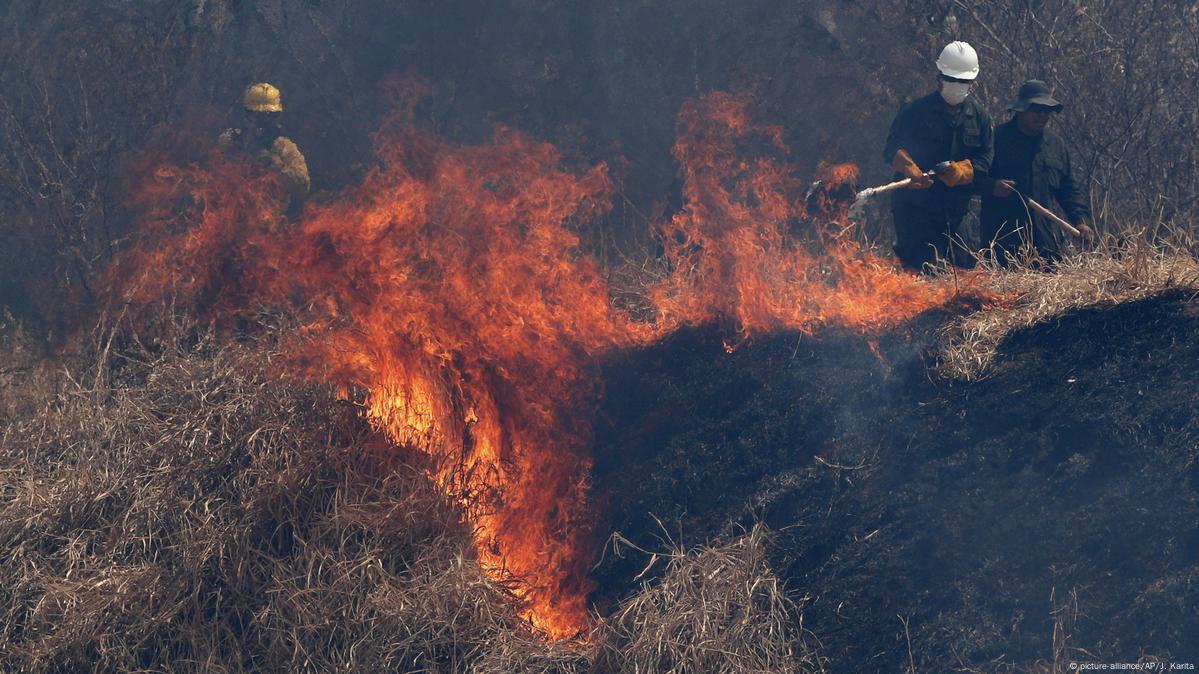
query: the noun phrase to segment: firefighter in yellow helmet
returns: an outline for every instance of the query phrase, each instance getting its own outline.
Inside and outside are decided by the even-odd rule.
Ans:
[[[311,185],[305,158],[293,141],[282,134],[281,117],[283,108],[279,89],[268,83],[255,83],[247,87],[243,95],[244,121],[241,127],[226,129],[219,137],[218,144],[225,152],[242,152],[269,166],[279,173],[291,199],[291,205],[296,206],[307,194]]]

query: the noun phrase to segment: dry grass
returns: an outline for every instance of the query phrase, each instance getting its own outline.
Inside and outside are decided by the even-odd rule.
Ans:
[[[1066,258],[1053,272],[1039,271],[1027,266],[990,270],[989,284],[998,295],[1014,298],[1010,306],[993,308],[959,318],[944,328],[940,372],[950,377],[971,380],[985,377],[992,365],[1000,344],[1007,335],[1072,310],[1088,306],[1109,305],[1146,298],[1170,290],[1199,290],[1199,260],[1180,246],[1151,245],[1136,239],[1123,245],[1105,245],[1100,249]]]
[[[476,562],[468,528],[417,466],[417,460],[384,442],[362,421],[355,408],[321,387],[289,382],[267,369],[271,354],[260,346],[223,344],[193,327],[177,326],[151,344],[108,332],[80,357],[39,363],[13,331],[4,332],[5,365],[0,372],[0,617],[0,671],[207,672],[472,672],[476,673],[626,671],[706,671],[800,671],[809,656],[789,635],[794,614],[764,560],[765,534],[756,530],[731,546],[675,557],[665,580],[631,599],[610,626],[601,624],[586,644],[547,644],[518,615],[520,606],[508,588],[486,577]],[[614,650],[616,657],[597,664],[597,655]]]
[[[153,348],[134,344],[111,348],[107,367],[65,369],[54,390],[31,390],[24,376],[7,376],[0,391],[4,410],[27,410],[6,420],[0,449],[0,671],[469,671],[501,634],[527,633],[508,592],[483,576],[472,555],[469,533],[432,485],[364,425],[351,407],[335,401],[329,390],[284,382],[263,371],[264,355],[252,348],[219,345],[209,336],[180,333]],[[32,413],[19,401],[42,397],[44,407]]]
[[[644,584],[640,592],[625,602],[610,620],[608,641],[601,661],[612,671],[642,674],[663,673],[819,672],[823,669],[810,638],[802,629],[799,607],[789,599],[767,563],[769,532],[760,524],[741,537],[725,544],[686,552],[679,550],[667,555],[667,569],[659,582]],[[651,564],[661,558],[654,555]]]

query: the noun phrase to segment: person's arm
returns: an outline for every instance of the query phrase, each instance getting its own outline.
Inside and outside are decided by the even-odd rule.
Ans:
[[[892,123],[883,153],[884,159],[892,168],[897,176],[910,179],[909,189],[925,189],[932,186],[934,179],[924,174],[926,169],[918,166],[912,158],[908,149],[914,138],[914,131],[915,119],[910,105],[905,105],[899,111]]]
[[[1090,226],[1091,217],[1088,192],[1075,174],[1068,149],[1063,146],[1062,150],[1063,158],[1063,170],[1059,187],[1054,196],[1065,213],[1069,222],[1073,224],[1081,232],[1084,239],[1089,240],[1094,237],[1094,233]]]
[[[995,187],[995,182],[990,175],[990,166],[995,160],[995,126],[990,120],[990,116],[979,107],[978,112],[978,149],[969,151],[966,157],[974,174],[974,179],[969,182],[969,189],[976,194],[989,194],[993,192]]]
[[[1066,211],[1066,219],[1076,228],[1083,241],[1090,242],[1095,240],[1095,230],[1091,229],[1091,209],[1090,198],[1083,184],[1074,173],[1074,167],[1070,155],[1070,149],[1066,148],[1065,142],[1060,142],[1059,147],[1061,166],[1061,179],[1053,196],[1058,202],[1062,210]]]
[[[890,167],[893,163],[898,150],[910,147],[912,136],[912,117],[909,105],[904,105],[900,109],[893,120],[886,141],[883,153],[883,160]]]
[[[994,126],[989,116],[985,116],[981,121],[981,138],[982,142],[981,149],[976,156],[970,158],[974,171],[974,191],[979,194],[989,195],[994,193],[995,181],[990,175],[991,168],[995,158],[995,135]]]
[[[953,159],[937,173],[937,178],[948,187],[960,187],[969,192],[976,193],[980,191],[979,183],[981,179],[986,186],[990,186],[986,179],[994,154],[994,130],[989,116],[978,104],[967,104],[972,106],[978,129],[978,143],[967,145],[966,131],[972,126],[964,123],[958,126],[956,130],[954,156],[961,156],[961,159]]]
[[[305,158],[293,141],[285,137],[275,139],[271,161],[274,168],[280,172],[285,186],[293,198],[302,198],[306,196],[310,188],[310,180]]]

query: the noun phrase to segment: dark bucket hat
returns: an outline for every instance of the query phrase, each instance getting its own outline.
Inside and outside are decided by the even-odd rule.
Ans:
[[[1050,109],[1055,112],[1060,111],[1063,105],[1051,96],[1051,90],[1045,82],[1038,80],[1028,80],[1021,85],[1016,101],[1009,105],[1007,109],[1014,112],[1024,112],[1034,105],[1042,106]]]

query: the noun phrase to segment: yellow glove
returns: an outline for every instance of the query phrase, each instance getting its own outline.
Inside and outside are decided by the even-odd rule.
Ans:
[[[307,194],[310,188],[310,180],[306,160],[294,142],[285,137],[279,137],[274,142],[270,151],[270,165],[281,174],[285,186],[293,197],[302,198]]]
[[[941,182],[950,187],[955,187],[961,185],[967,185],[972,183],[974,178],[974,173],[972,163],[968,160],[960,160],[962,161],[953,162],[937,173],[937,177]]]
[[[894,157],[892,163],[892,168],[903,177],[912,179],[909,189],[924,189],[932,186],[933,182],[932,178],[924,175],[924,173],[914,161],[906,150],[901,148],[897,152]]]

